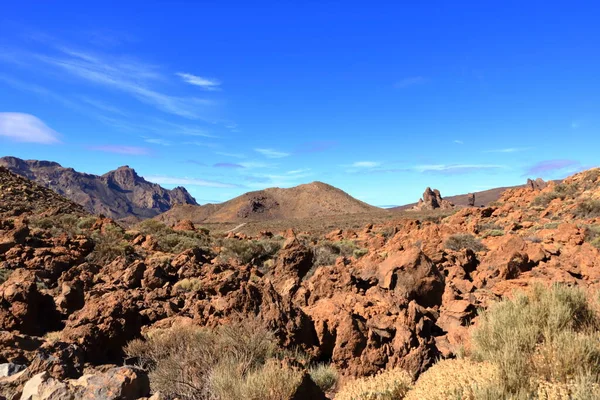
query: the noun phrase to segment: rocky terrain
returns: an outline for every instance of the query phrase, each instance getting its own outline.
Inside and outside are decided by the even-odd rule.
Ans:
[[[57,163],[48,161],[24,160],[14,157],[2,157],[0,161],[0,166],[4,166],[14,173],[25,177],[53,190],[57,193],[84,207],[88,212],[99,215],[103,215],[115,219],[131,218],[138,219],[150,218],[168,210],[176,204],[197,204],[194,198],[182,187],[178,187],[172,190],[167,190],[156,184],[150,183],[141,177],[131,168],[124,166],[100,176],[78,172],[71,168],[66,168]]]
[[[223,203],[198,206],[177,206],[168,212],[160,215],[156,219],[171,225],[179,220],[188,219],[195,223],[213,223],[259,221],[283,219],[293,219],[321,217],[335,215],[343,215],[381,211],[378,207],[371,206],[352,197],[343,191],[332,186],[321,182],[313,182],[313,183],[300,185],[289,189],[273,188],[247,193]]]
[[[177,207],[168,213],[167,225],[150,219],[126,231],[113,221],[86,215],[81,208],[34,184],[0,168],[0,277],[0,375],[0,394],[9,399],[181,399],[209,398],[292,399],[336,398],[349,399],[342,389],[351,379],[401,368],[409,380],[420,376],[440,359],[452,358],[469,347],[470,329],[480,323],[477,312],[518,289],[557,282],[589,289],[600,288],[600,169],[585,171],[562,181],[507,190],[489,207],[464,207],[433,219],[421,213],[353,229],[335,229],[324,235],[295,230],[264,231],[252,237],[238,233],[215,235],[188,218],[177,219]],[[270,219],[294,196],[282,197],[283,190],[252,193],[216,210],[213,218],[250,218],[264,213]],[[200,341],[237,361],[232,364],[195,352],[189,341]],[[265,344],[249,333],[266,331],[279,350],[258,352]],[[326,198],[301,209],[318,217]],[[321,184],[311,184],[310,190],[327,191],[339,198],[337,190]],[[323,368],[337,372],[337,383],[324,380]],[[22,198],[33,199],[22,207]]]

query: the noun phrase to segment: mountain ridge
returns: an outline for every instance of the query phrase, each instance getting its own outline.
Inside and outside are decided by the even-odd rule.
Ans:
[[[177,187],[171,190],[163,188],[157,184],[149,182],[137,174],[135,170],[126,165],[101,175],[96,175],[77,171],[73,168],[65,167],[56,162],[41,160],[25,160],[15,157],[8,156],[0,158],[0,165],[5,167],[12,172],[34,181],[81,205],[91,213],[104,215],[114,219],[135,218],[140,219],[151,218],[170,209],[173,205],[181,203],[197,205],[195,199],[182,187]]]

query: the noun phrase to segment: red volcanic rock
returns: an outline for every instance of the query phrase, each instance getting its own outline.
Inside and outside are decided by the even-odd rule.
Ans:
[[[196,229],[194,225],[191,220],[185,219],[180,221],[172,228],[175,231],[196,231]]]

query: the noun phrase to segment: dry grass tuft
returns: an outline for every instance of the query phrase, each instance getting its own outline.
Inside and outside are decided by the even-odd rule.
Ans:
[[[308,372],[312,380],[325,392],[335,387],[338,380],[338,373],[334,366],[326,364],[318,364],[318,365],[311,367]]]
[[[337,394],[335,400],[402,400],[412,387],[412,378],[406,371],[397,368],[381,372],[374,376],[362,378],[346,383]]]

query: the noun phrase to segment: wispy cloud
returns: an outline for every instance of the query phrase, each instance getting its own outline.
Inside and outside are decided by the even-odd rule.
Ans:
[[[581,127],[582,125],[582,121],[577,120],[573,120],[575,121],[572,121],[570,126],[571,126],[572,129],[577,129]]]
[[[309,168],[304,168],[295,170],[287,171],[286,174],[288,175],[294,175],[307,174],[307,173],[312,170]]]
[[[35,116],[28,114],[12,112],[2,112],[0,115],[0,136],[5,137],[12,141],[45,144],[52,144],[60,142],[58,133],[50,128]]]
[[[141,62],[131,58],[117,57],[78,50],[67,47],[54,46],[48,48],[52,50],[45,53],[31,53],[20,51],[14,51],[3,55],[2,59],[20,65],[24,65],[30,68],[35,68],[42,65],[68,73],[72,77],[100,86],[125,93],[164,112],[186,118],[214,122],[218,119],[215,115],[218,111],[219,104],[210,99],[194,97],[181,97],[168,94],[154,88],[165,80],[159,67]],[[45,72],[48,68],[37,68],[37,71]]]
[[[576,168],[581,165],[578,161],[566,159],[556,159],[554,160],[547,160],[539,162],[527,168],[524,175],[528,175],[528,176],[540,174],[544,174],[551,173],[568,169]]]
[[[191,74],[179,72],[175,74],[178,76],[185,82],[192,85],[197,86],[205,90],[212,91],[216,91],[220,89],[221,82],[215,79],[206,78]]]
[[[463,144],[465,143],[461,140],[454,140],[453,143],[462,145]]]
[[[213,165],[213,167],[218,168],[245,168],[243,165],[235,163],[231,163],[223,162],[221,163],[217,163]]]
[[[488,170],[504,169],[506,167],[502,165],[490,164],[434,164],[430,165],[420,165],[412,167],[411,169],[418,172],[433,172],[451,174],[458,174],[465,173]]]
[[[239,164],[248,169],[272,168],[276,167],[276,165],[262,162],[253,161],[249,161],[247,162],[240,162]]]
[[[424,84],[428,82],[428,79],[422,76],[416,76],[412,77],[408,77],[403,79],[399,81],[394,84],[394,87],[397,88],[401,89],[413,86],[420,85]]]
[[[145,148],[133,146],[109,145],[100,145],[98,146],[87,146],[87,148],[91,150],[100,151],[119,154],[132,155],[145,155],[149,154],[149,150]]]
[[[155,138],[148,138],[144,140],[147,143],[159,145],[164,146],[170,146],[171,144],[171,142],[163,139]]]
[[[215,154],[227,157],[237,158],[241,159],[246,157],[245,155],[237,153],[221,152],[218,151],[213,154]]]
[[[266,148],[255,148],[254,150],[259,153],[268,158],[282,158],[287,157],[291,154],[288,153]]]
[[[163,185],[182,185],[201,186],[205,187],[226,188],[231,188],[240,187],[240,185],[233,184],[222,182],[200,179],[184,177],[161,176],[159,175],[152,175],[143,177],[148,181]]]
[[[300,145],[299,147],[293,152],[297,154],[322,152],[333,148],[339,144],[337,141],[310,141],[312,142],[307,142]]]
[[[357,168],[374,168],[379,166],[383,163],[379,162],[371,161],[356,161],[358,162],[354,162],[351,166]]]
[[[207,166],[207,164],[203,162],[195,160],[186,160],[185,162],[190,164],[194,164],[198,166]]]
[[[485,153],[513,153],[526,151],[531,149],[530,147],[526,147],[524,148],[508,148],[489,150],[483,152]]]

